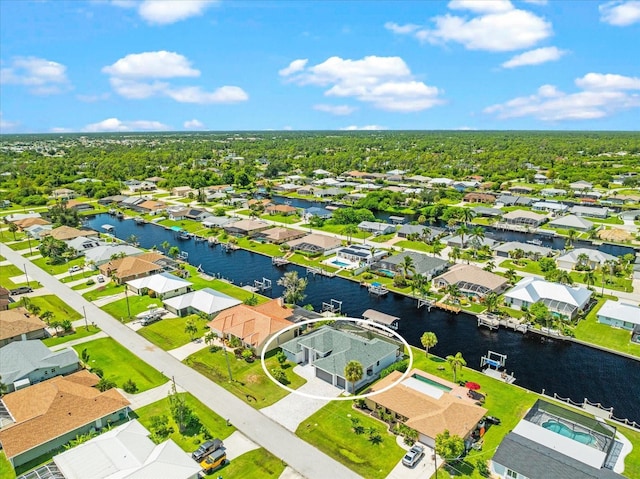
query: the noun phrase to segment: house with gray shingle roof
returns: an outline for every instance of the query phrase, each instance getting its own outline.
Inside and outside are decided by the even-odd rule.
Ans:
[[[363,378],[355,383],[355,390],[377,379],[381,370],[391,365],[400,357],[401,353],[399,346],[378,338],[370,339],[364,338],[355,334],[334,329],[328,326],[324,326],[308,334],[293,339],[280,346],[290,361],[302,364],[307,364],[313,367],[315,371],[315,376],[333,385],[347,390],[347,382],[344,371],[347,364],[353,360],[357,361],[362,365],[363,373]]]
[[[422,253],[407,251],[382,259],[373,265],[374,268],[386,270],[394,272],[401,272],[402,270],[399,265],[404,262],[404,257],[410,257],[413,262],[413,266],[416,274],[421,275],[430,280],[435,276],[445,271],[449,266],[449,262],[440,258],[426,255]]]
[[[53,352],[39,340],[30,340],[26,341],[17,341],[0,348],[0,375],[9,392],[58,376],[69,374],[78,370],[80,366],[77,353],[69,347],[59,351]]]
[[[548,226],[555,228],[568,229],[574,229],[580,231],[588,231],[592,229],[595,223],[580,217],[573,214],[564,216],[549,222]]]

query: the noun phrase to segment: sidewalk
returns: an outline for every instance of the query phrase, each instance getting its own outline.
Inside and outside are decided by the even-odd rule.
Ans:
[[[180,361],[184,360],[188,356],[208,347],[206,343],[202,337],[194,340],[184,345],[174,349],[167,352]]]
[[[49,347],[52,351],[56,351],[88,342],[98,339],[109,337],[104,331],[99,331],[92,335],[88,336],[75,340],[70,341]]]
[[[149,390],[140,393],[134,394],[127,393],[121,389],[117,388],[120,393],[127,398],[131,404],[130,407],[133,411],[147,405],[163,399],[167,397],[171,389],[171,381],[168,382]],[[175,389],[179,392],[184,392],[186,391],[177,385]]]

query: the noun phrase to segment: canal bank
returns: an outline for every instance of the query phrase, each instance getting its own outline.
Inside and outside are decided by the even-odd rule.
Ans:
[[[412,345],[421,348],[420,337],[424,331],[435,331],[439,341],[432,351],[442,357],[461,351],[470,367],[480,369],[480,360],[490,349],[507,355],[506,368],[515,374],[518,385],[535,392],[548,391],[581,403],[584,399],[615,407],[615,416],[640,421],[640,362],[572,342],[552,340],[544,341],[504,329],[493,331],[477,328],[475,317],[462,313],[456,315],[433,309],[429,312],[424,308],[418,309],[415,302],[400,294],[390,293],[382,297],[373,297],[356,282],[316,275],[308,277],[307,297],[301,303],[310,304],[317,310],[321,310],[323,303],[334,299],[342,301],[342,312],[353,317],[361,317],[365,309],[374,309],[401,318],[398,331]],[[177,240],[173,232],[151,225],[139,225],[130,220],[117,220],[107,215],[100,215],[89,219],[87,225],[98,231],[105,222],[114,224],[117,238],[126,238],[134,234],[143,248],[161,245],[165,240],[186,252],[190,263],[218,276],[230,279],[237,285],[253,284],[254,280],[265,278],[272,280],[272,288],[262,293],[272,297],[281,296],[283,289],[276,282],[287,271],[297,271],[300,276],[306,276],[306,268],[291,264],[280,268],[272,265],[270,258],[243,250],[225,254],[220,247],[210,247],[204,242]]]

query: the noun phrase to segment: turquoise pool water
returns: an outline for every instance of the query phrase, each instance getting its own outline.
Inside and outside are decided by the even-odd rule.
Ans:
[[[435,387],[441,390],[447,392],[449,392],[453,389],[449,387],[432,380],[426,377],[416,374],[415,374],[411,376],[413,378]]]
[[[393,271],[385,269],[379,269],[378,272],[383,275],[389,277],[393,278],[395,275],[395,273]]]
[[[554,420],[549,420],[542,424],[542,427],[549,430],[580,443],[587,445],[595,444],[596,440],[592,435],[587,433],[581,432],[576,432],[570,429],[570,428],[559,422]]]
[[[330,263],[332,264],[339,267],[345,267],[349,266],[349,263],[347,263],[337,260],[335,260]]]

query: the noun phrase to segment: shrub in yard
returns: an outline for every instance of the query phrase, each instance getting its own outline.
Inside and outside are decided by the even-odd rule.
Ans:
[[[480,474],[481,475],[487,477],[490,475],[490,470],[486,460],[480,459],[479,458],[476,462],[476,468]]]
[[[135,382],[130,379],[128,379],[123,385],[122,387],[125,392],[132,394],[136,393],[138,390],[138,388]]]
[[[87,286],[90,286],[95,284],[95,281],[93,279],[89,279],[86,283]]]
[[[243,358],[244,359],[249,362],[250,361],[254,359],[254,354],[252,350],[248,348],[246,349],[244,349],[241,354]]]
[[[173,427],[169,426],[169,421],[166,415],[160,416],[152,416],[151,419],[150,431],[151,433],[151,439],[156,443],[160,443],[167,439],[174,431]]]
[[[369,280],[373,278],[373,274],[367,272],[362,275],[362,279]]]
[[[380,378],[384,378],[392,372],[397,370],[404,373],[407,369],[408,365],[408,360],[404,360],[394,363],[381,371],[380,374]]]
[[[281,368],[274,368],[270,370],[271,374],[275,380],[276,379],[280,383],[285,385],[289,383],[285,371]]]
[[[102,377],[96,386],[101,392],[103,392],[113,388],[117,387],[117,385],[113,380],[103,377]]]

